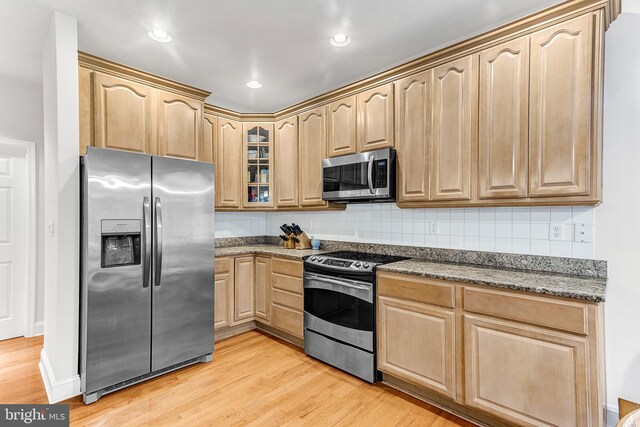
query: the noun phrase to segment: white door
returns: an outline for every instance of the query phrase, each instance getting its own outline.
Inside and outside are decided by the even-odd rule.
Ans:
[[[11,338],[24,335],[26,331],[27,295],[27,247],[28,199],[26,151],[21,148],[3,145],[0,140],[0,340]]]

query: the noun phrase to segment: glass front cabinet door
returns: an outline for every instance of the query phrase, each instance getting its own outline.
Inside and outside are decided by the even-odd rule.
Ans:
[[[273,187],[271,183],[275,181],[271,177],[272,170],[271,163],[272,145],[274,134],[274,129],[273,124],[265,123],[243,123],[244,162],[246,169],[245,175],[243,179],[245,184],[243,187],[245,192],[243,200],[243,206],[247,208],[256,207],[273,207]]]

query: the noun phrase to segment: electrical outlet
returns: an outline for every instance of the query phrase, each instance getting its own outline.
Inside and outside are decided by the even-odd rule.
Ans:
[[[438,223],[437,221],[434,221],[430,222],[430,234],[438,234]]]
[[[559,223],[554,223],[550,224],[550,235],[549,239],[552,240],[557,240],[555,241],[563,240],[564,236],[563,235],[563,224]]]

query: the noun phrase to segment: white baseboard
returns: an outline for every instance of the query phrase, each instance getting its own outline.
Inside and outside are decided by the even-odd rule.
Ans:
[[[42,349],[39,367],[49,403],[53,404],[81,394],[80,389],[80,379],[78,375],[61,381],[56,381],[55,377],[44,348]]]
[[[36,322],[33,326],[32,332],[33,332],[32,336],[44,335],[44,321],[38,321],[40,322]]]
[[[607,411],[606,424],[607,427],[615,427],[619,420],[619,416],[618,407],[613,405],[607,405],[606,408]]]

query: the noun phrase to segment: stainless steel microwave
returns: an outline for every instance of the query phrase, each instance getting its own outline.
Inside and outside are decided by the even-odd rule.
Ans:
[[[374,151],[325,159],[322,161],[323,171],[323,200],[341,203],[364,202],[390,202],[395,201],[396,153],[394,149],[382,149]]]

